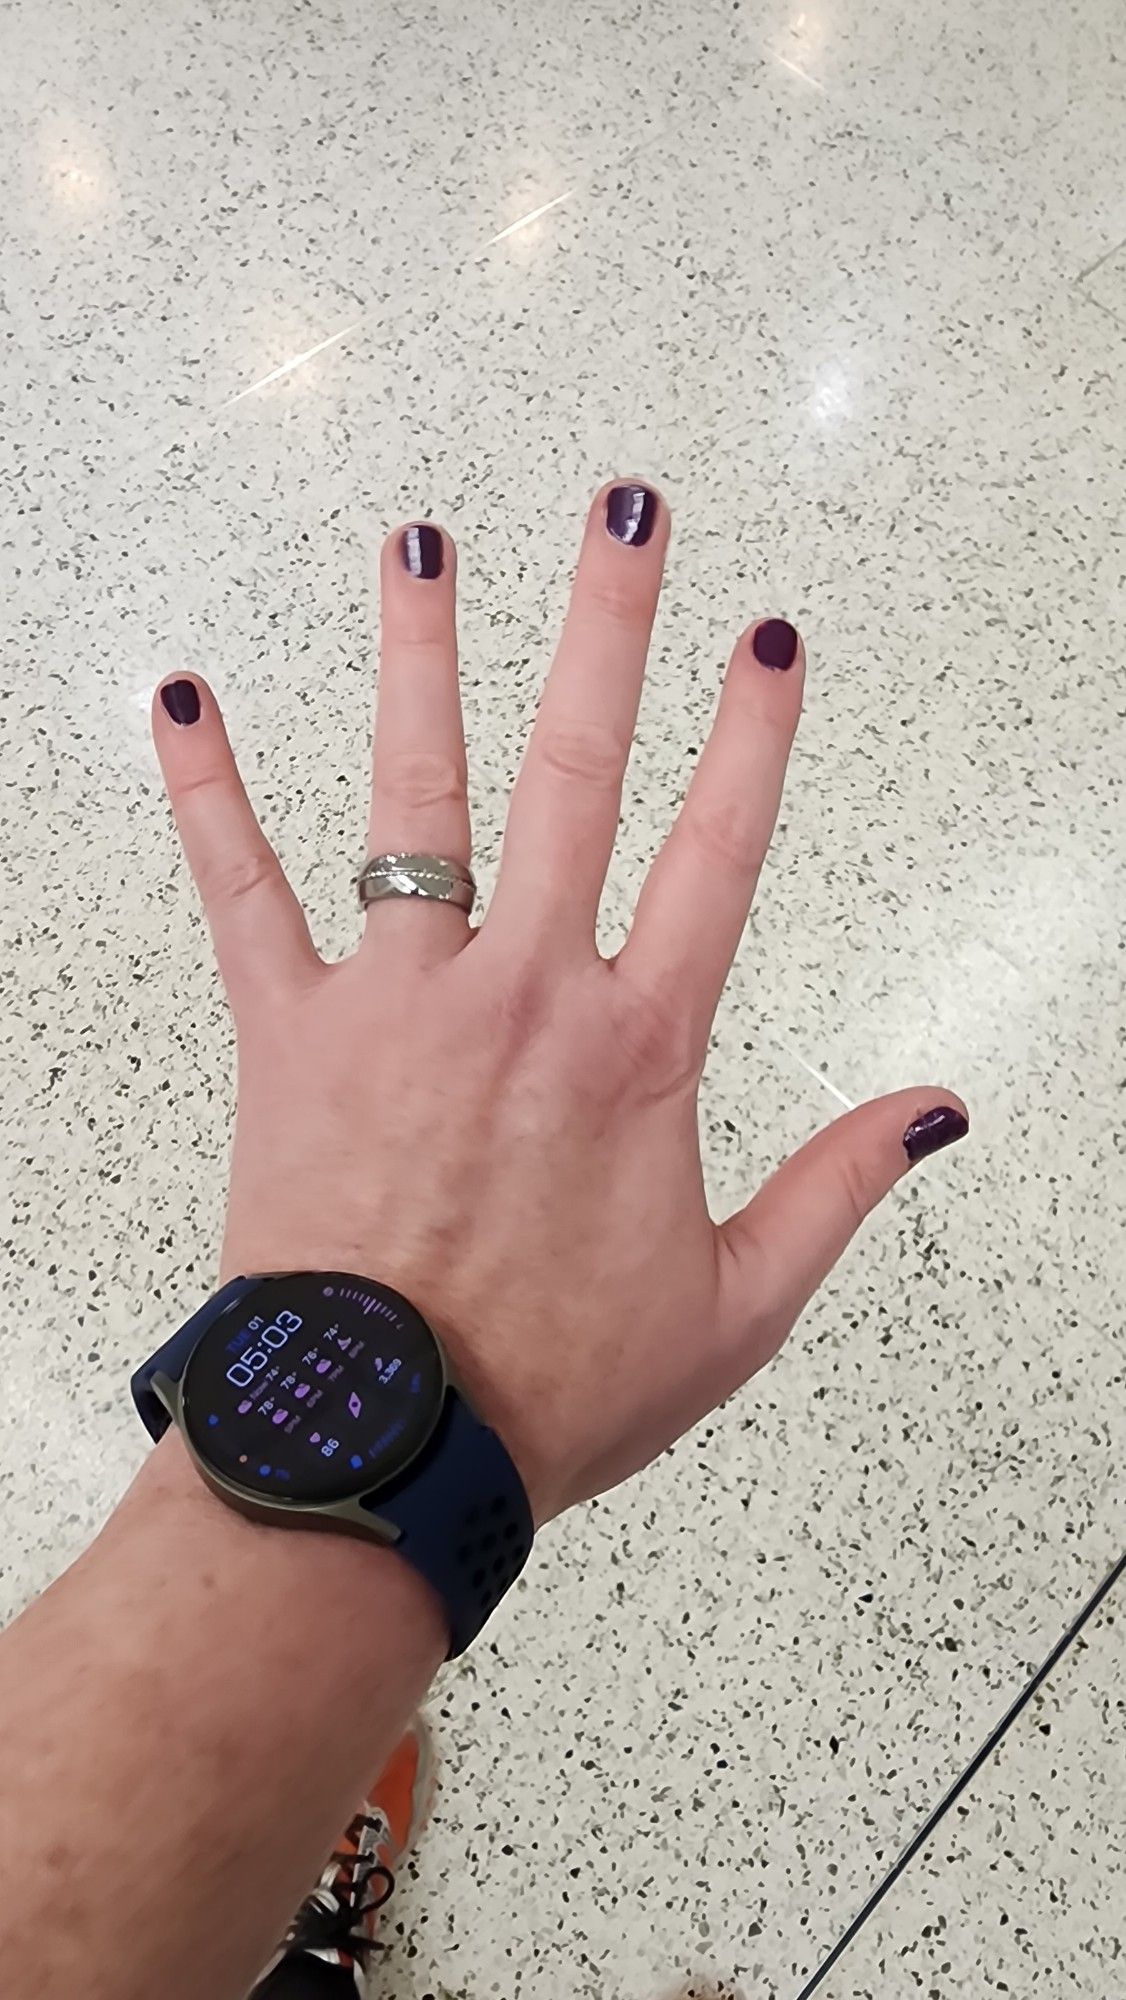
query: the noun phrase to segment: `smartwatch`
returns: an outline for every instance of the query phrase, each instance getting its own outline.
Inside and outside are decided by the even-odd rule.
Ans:
[[[425,1578],[444,1604],[451,1636],[448,1658],[463,1653],[519,1574],[530,1552],[534,1533],[530,1507],[519,1475],[500,1438],[477,1418],[453,1378],[440,1342],[417,1310],[392,1288],[348,1273],[299,1273],[235,1278],[185,1323],[134,1375],[130,1386],[139,1414],[154,1440],[175,1423],[204,1482],[234,1508],[268,1522],[351,1533],[393,1548]]]

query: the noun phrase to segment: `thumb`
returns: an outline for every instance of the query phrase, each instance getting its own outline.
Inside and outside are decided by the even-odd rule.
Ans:
[[[745,1320],[752,1302],[756,1319],[778,1326],[778,1345],[869,1213],[916,1163],[967,1135],[970,1123],[964,1104],[951,1093],[935,1089],[900,1091],[858,1107],[819,1132],[782,1166],[747,1205],[724,1224],[720,1236],[727,1255],[726,1304],[736,1324]]]

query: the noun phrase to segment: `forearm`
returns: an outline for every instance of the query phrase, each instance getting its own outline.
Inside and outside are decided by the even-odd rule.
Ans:
[[[94,1546],[0,1639],[0,1706],[5,1736],[0,1822],[0,1877],[9,1887],[0,1916],[0,1954],[7,2000],[149,2000],[158,1991],[165,2000],[241,2000],[444,1657],[447,1642],[437,1602],[405,1563],[389,1552],[345,1537],[279,1530],[242,1518],[212,1496],[192,1470],[179,1439],[172,1435],[155,1451]]]

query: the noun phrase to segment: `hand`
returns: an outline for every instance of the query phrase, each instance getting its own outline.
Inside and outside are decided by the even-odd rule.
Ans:
[[[522,1473],[538,1521],[631,1475],[774,1355],[860,1222],[915,1158],[966,1132],[965,1110],[947,1092],[909,1089],[851,1112],[802,1148],[741,1211],[716,1228],[705,1205],[695,1105],[711,1024],[768,848],[801,699],[805,657],[796,634],[779,620],[752,626],[735,644],[712,731],[673,829],[651,868],[625,949],[609,963],[595,949],[596,916],[611,851],[670,525],[664,504],[644,487],[620,484],[598,494],[588,519],[569,610],[510,807],[497,889],[481,928],[438,902],[383,902],[369,911],[357,952],[327,967],[244,792],[214,698],[199,680],[166,682],[153,706],[156,745],[189,864],[200,891],[237,1029],[239,1086],[223,1273],[335,1267],[389,1282],[412,1300],[440,1334],[478,1411],[499,1430]],[[428,852],[469,861],[470,833],[455,638],[455,548],[437,529],[419,525],[391,536],[382,553],[382,651],[368,852]]]

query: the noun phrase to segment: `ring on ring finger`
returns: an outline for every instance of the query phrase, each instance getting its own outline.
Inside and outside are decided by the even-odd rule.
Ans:
[[[360,905],[365,909],[378,902],[399,898],[437,901],[451,904],[469,914],[476,900],[476,883],[472,870],[460,862],[436,855],[415,853],[388,853],[369,857],[361,871],[356,884]]]

